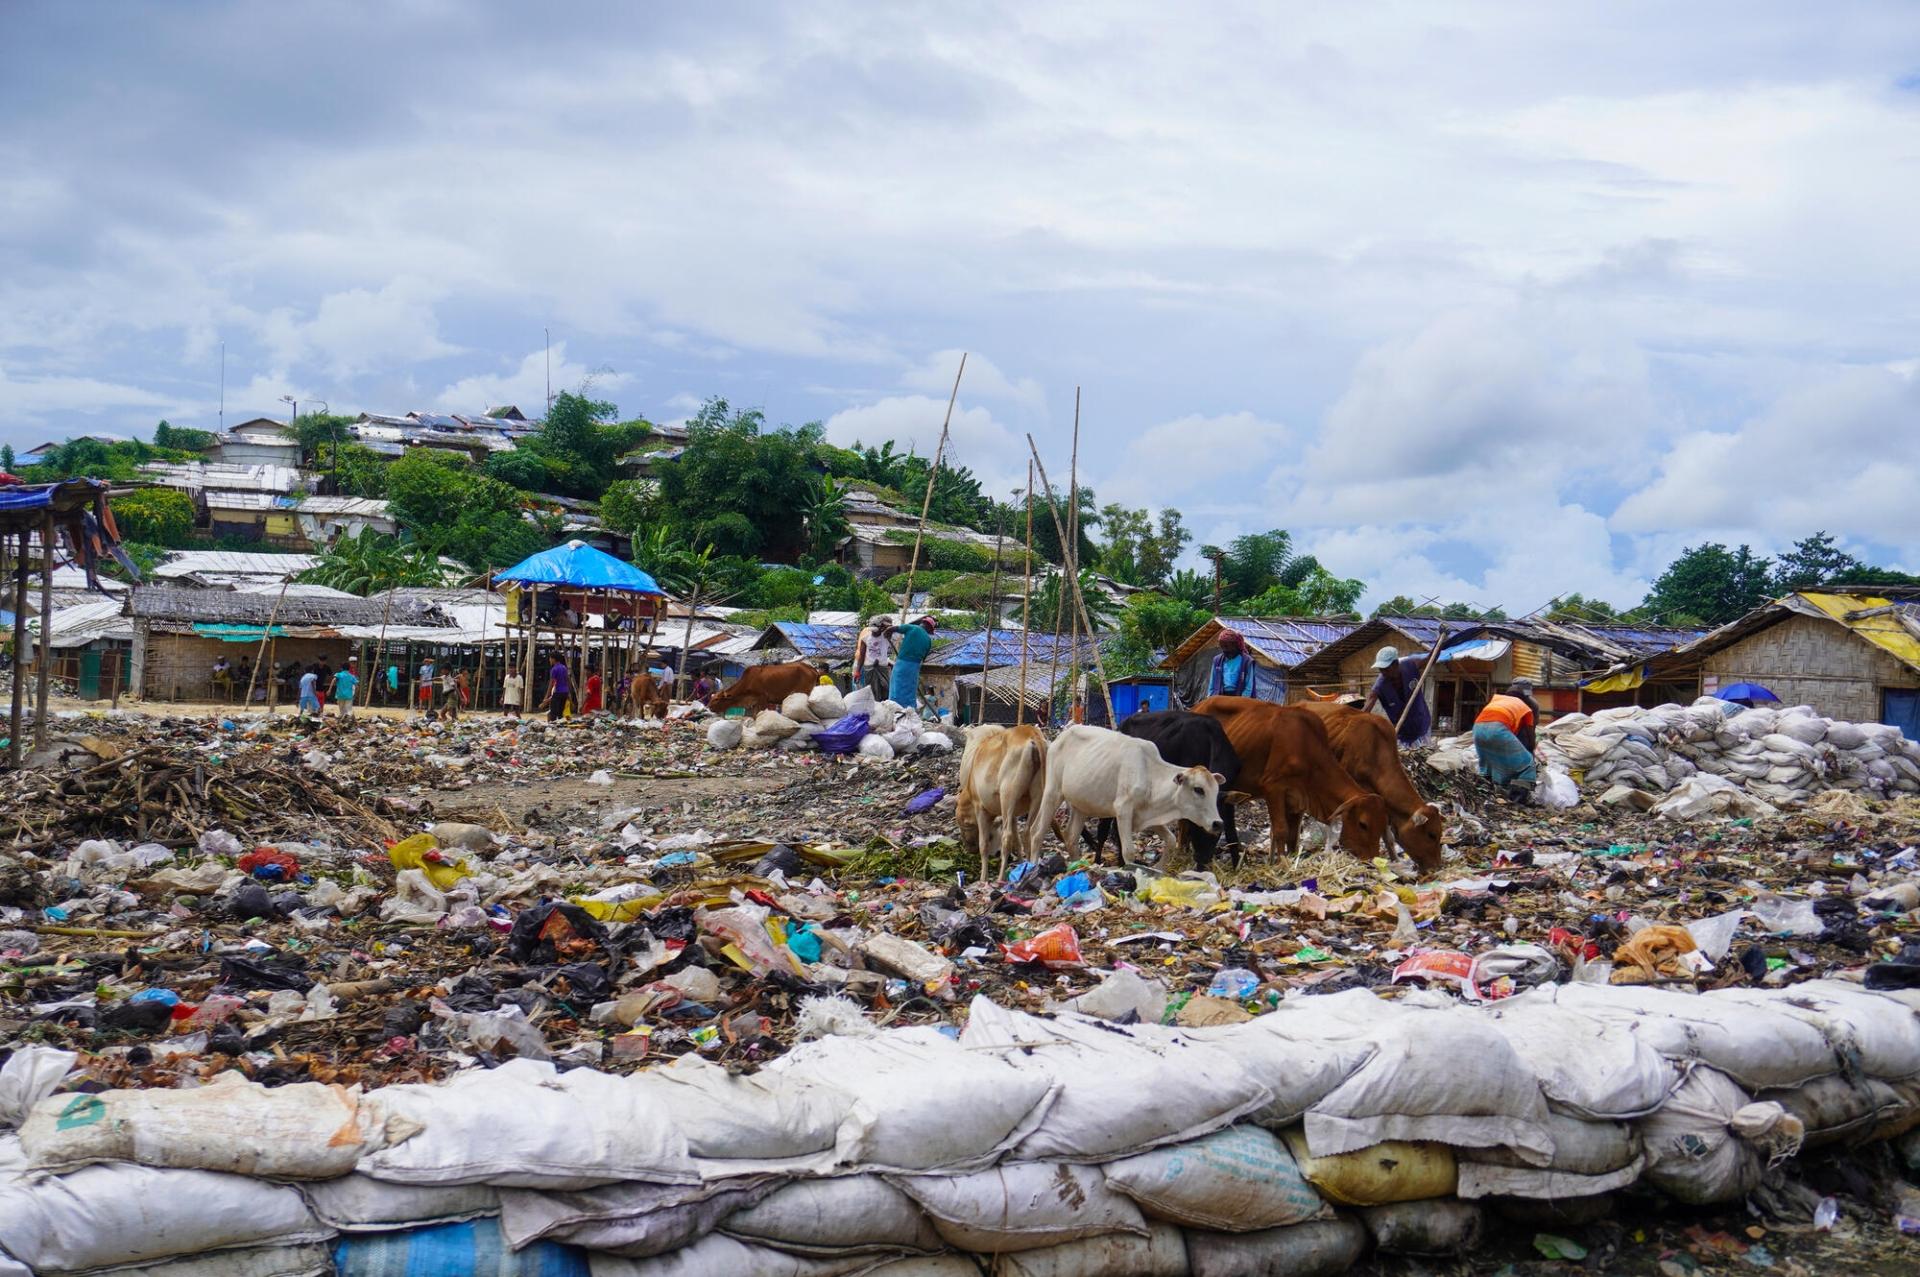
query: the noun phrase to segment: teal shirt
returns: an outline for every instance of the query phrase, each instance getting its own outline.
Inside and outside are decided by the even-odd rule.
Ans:
[[[909,625],[900,628],[896,651],[897,661],[918,663],[930,652],[933,640],[932,635],[919,625]]]

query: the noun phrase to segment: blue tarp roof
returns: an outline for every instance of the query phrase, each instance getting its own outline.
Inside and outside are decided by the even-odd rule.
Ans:
[[[861,627],[852,625],[816,625],[798,622],[775,622],[770,628],[777,631],[782,645],[793,648],[802,658],[830,657],[851,657]]]
[[[1023,638],[1019,629],[996,628],[992,633],[991,660],[987,660],[987,632],[983,630],[959,632],[936,640],[936,647],[924,663],[930,667],[954,666],[999,667],[1020,664]],[[1052,661],[1057,646],[1060,661],[1075,660],[1076,647],[1070,636],[1034,631],[1028,638],[1028,661]],[[1083,665],[1091,662],[1093,644],[1083,637],[1077,647],[1077,658]]]
[[[605,589],[642,594],[663,595],[663,591],[648,573],[583,542],[575,540],[534,555],[494,576],[496,582],[537,585],[554,585],[590,589]]]
[[[104,489],[109,485],[100,481],[84,479],[69,479],[50,484],[22,485],[11,485],[0,487],[0,512],[7,512],[46,508],[52,505],[56,494],[62,494],[68,498],[61,508],[68,509],[90,498],[94,489]]]

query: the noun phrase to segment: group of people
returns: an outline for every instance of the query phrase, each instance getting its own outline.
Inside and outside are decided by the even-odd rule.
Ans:
[[[870,620],[857,636],[853,660],[853,682],[869,688],[877,699],[889,699],[904,707],[917,707],[922,663],[931,650],[938,623],[929,615],[899,627],[888,616],[878,616]]]
[[[1494,694],[1475,716],[1472,727],[1479,773],[1517,797],[1530,796],[1538,777],[1535,733],[1540,712],[1531,680],[1516,677],[1501,694]],[[1403,747],[1417,744],[1432,732],[1431,710],[1422,689],[1426,661],[1421,655],[1403,657],[1395,646],[1381,647],[1373,663],[1374,681],[1361,709],[1367,713],[1377,708],[1397,726],[1396,737]],[[1224,629],[1217,639],[1206,695],[1257,696],[1255,666],[1241,634]]]
[[[331,696],[341,718],[351,717],[359,683],[356,658],[350,658],[346,667],[336,672],[323,663],[315,663],[297,671],[295,679],[298,699],[298,713],[301,718],[324,715],[326,698]],[[294,663],[289,662],[289,670],[296,670]]]

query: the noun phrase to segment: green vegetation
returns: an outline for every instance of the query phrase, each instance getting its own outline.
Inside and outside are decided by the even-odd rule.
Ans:
[[[340,537],[321,555],[321,563],[299,575],[298,580],[344,590],[364,597],[394,587],[440,586],[457,583],[460,574],[444,567],[430,544],[406,543],[363,527],[357,535]]]
[[[193,500],[186,492],[168,488],[148,488],[129,493],[113,499],[113,515],[123,539],[171,548],[179,548],[189,544],[193,534],[195,507]]]

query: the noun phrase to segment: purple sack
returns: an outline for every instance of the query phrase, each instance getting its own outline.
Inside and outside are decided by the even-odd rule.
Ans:
[[[810,742],[823,753],[834,754],[848,754],[854,752],[870,730],[868,716],[864,714],[848,714],[813,735]]]

